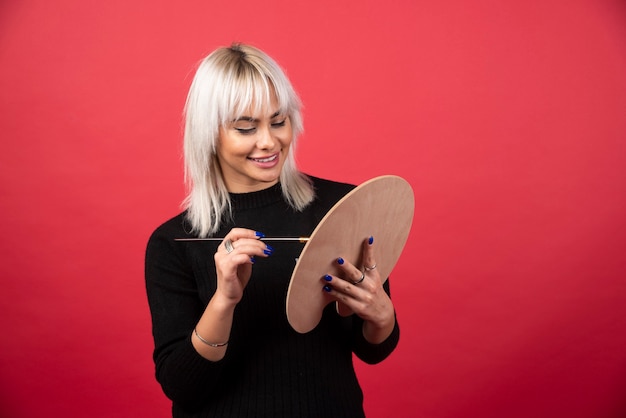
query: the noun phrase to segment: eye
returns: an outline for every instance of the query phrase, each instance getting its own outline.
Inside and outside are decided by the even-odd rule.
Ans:
[[[239,133],[243,135],[250,135],[254,133],[256,129],[255,127],[249,128],[241,128],[235,127],[234,129]]]
[[[277,128],[284,127],[286,123],[286,118],[282,120],[277,122],[273,122],[271,125],[272,127]]]

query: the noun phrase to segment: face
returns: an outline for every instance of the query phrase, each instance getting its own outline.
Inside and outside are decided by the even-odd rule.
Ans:
[[[269,187],[277,183],[293,137],[292,127],[288,116],[279,112],[276,97],[272,94],[270,105],[262,108],[261,114],[255,115],[250,112],[245,112],[243,116],[221,128],[219,132],[219,143],[217,149],[217,156],[228,191],[232,193],[242,193],[261,190]]]

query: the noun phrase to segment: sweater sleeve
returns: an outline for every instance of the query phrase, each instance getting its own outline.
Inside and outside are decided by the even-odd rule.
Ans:
[[[363,361],[369,364],[375,364],[381,362],[391,354],[398,344],[400,335],[398,323],[396,318],[393,331],[386,340],[378,344],[369,343],[363,336],[363,320],[356,315],[352,315],[352,349],[356,356]],[[317,222],[342,198],[357,186],[350,184],[333,182],[313,177],[318,195],[318,203],[316,208]],[[387,294],[390,295],[389,279],[382,285]]]
[[[380,362],[387,358],[395,349],[399,341],[400,333],[397,318],[395,318],[394,328],[389,336],[386,340],[378,344],[373,344],[368,342],[363,335],[363,320],[354,314],[353,327],[353,351],[358,358],[368,364],[375,364]],[[389,280],[382,285],[386,293],[390,295]]]
[[[197,285],[190,266],[186,260],[185,247],[173,241],[174,236],[164,225],[153,233],[148,242],[145,261],[145,276],[148,301],[152,318],[152,329],[155,346],[153,356],[156,369],[156,379],[160,383],[165,394],[172,400],[187,409],[192,409],[206,400],[219,381],[225,359],[218,362],[212,362],[201,357],[194,348],[191,342],[191,334],[205,307],[198,295]]]

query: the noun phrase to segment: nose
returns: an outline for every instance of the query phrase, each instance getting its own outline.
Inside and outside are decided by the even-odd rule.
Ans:
[[[271,126],[266,125],[262,128],[258,128],[257,147],[260,149],[273,149],[276,141],[271,130]]]

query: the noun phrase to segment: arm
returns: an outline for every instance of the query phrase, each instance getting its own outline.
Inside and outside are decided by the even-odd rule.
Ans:
[[[234,242],[235,250],[228,254],[222,242],[215,254],[215,269],[200,273],[192,269],[192,265],[207,264],[197,258],[205,258],[204,254],[193,256],[186,251],[187,246],[172,240],[180,231],[171,231],[166,227],[161,227],[150,238],[147,249],[145,270],[148,299],[151,312],[155,345],[154,356],[157,379],[168,397],[186,407],[192,407],[201,402],[205,402],[220,383],[221,373],[228,360],[227,345],[211,346],[199,339],[195,331],[207,342],[220,343],[227,342],[231,329],[234,310],[250,277],[253,256],[268,257],[266,245],[260,241],[253,230],[234,229],[226,236]],[[212,281],[208,303],[201,300],[196,280],[203,284]]]
[[[326,285],[323,289],[339,302],[339,311],[354,312],[357,316],[353,319],[354,327],[354,351],[357,356],[368,363],[374,363],[384,360],[395,348],[399,340],[399,329],[393,304],[390,299],[389,280],[383,283],[377,270],[374,257],[373,238],[371,237],[363,243],[363,270],[358,268],[341,258],[336,261],[344,273],[343,278],[327,275],[325,277]]]
[[[200,355],[208,360],[215,361],[221,360],[226,354],[230,332],[232,327],[234,311],[241,298],[250,278],[255,257],[268,257],[272,249],[258,239],[264,235],[248,229],[234,228],[227,234],[214,255],[217,277],[217,287],[207,306],[195,327],[191,339],[193,346]],[[225,244],[228,240],[231,244],[228,251]]]
[[[194,348],[191,342],[192,331],[203,312],[203,303],[200,298],[194,274],[184,246],[173,241],[176,233],[168,233],[167,228],[161,227],[151,236],[146,250],[145,269],[146,288],[152,320],[152,328],[155,346],[153,357],[155,362],[156,376],[166,395],[174,401],[187,406],[192,406],[209,393],[219,380],[223,363],[206,361]]]
[[[375,364],[380,362],[387,358],[394,350],[399,342],[400,334],[399,326],[394,312],[390,334],[384,339],[376,344],[367,339],[365,329],[368,323],[356,315],[353,315],[353,351],[359,359],[369,364]],[[383,285],[384,292],[389,296],[389,279]]]

